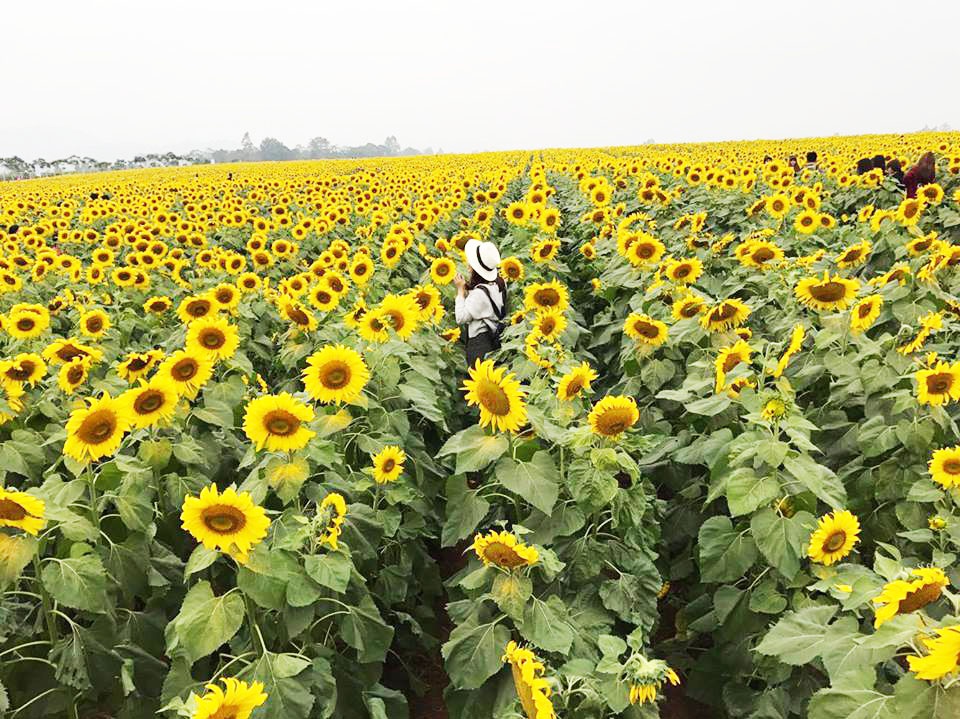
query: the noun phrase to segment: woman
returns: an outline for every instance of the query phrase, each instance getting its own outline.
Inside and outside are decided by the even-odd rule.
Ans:
[[[459,273],[453,279],[458,291],[455,304],[455,317],[458,324],[466,325],[466,355],[468,367],[472,367],[489,352],[500,347],[499,337],[506,310],[506,286],[497,269],[500,263],[500,253],[493,243],[469,239],[464,249],[468,265],[472,271],[470,279],[466,281]]]
[[[909,198],[915,198],[919,187],[933,183],[935,180],[935,160],[933,152],[927,152],[920,159],[917,164],[910,168],[904,176],[903,182],[906,188],[906,196]]]

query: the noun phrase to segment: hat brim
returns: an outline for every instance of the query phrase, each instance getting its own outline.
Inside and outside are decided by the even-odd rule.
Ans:
[[[479,250],[481,242],[472,237],[466,243],[464,247],[464,252],[467,259],[468,266],[481,277],[486,280],[491,281],[495,280],[498,275],[498,271],[496,267],[489,269],[484,268],[479,260]]]

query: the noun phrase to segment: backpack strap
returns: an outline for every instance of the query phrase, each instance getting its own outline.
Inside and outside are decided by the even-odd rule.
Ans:
[[[487,284],[481,284],[476,287],[481,290],[486,296],[492,307],[499,321],[503,321],[505,314],[505,308],[503,305],[499,306],[493,301],[489,290]]]

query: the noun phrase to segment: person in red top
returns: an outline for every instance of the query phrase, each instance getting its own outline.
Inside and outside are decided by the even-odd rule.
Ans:
[[[927,152],[920,159],[904,176],[903,180],[906,190],[906,194],[908,198],[915,198],[917,194],[917,189],[925,185],[933,183],[935,179],[935,160],[932,152]]]

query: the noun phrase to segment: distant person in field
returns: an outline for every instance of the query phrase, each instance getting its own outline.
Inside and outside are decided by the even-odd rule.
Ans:
[[[790,155],[788,159],[788,163],[789,167],[793,170],[794,174],[798,173],[800,169],[799,163],[796,155]]]
[[[869,172],[873,169],[873,164],[870,158],[865,157],[858,160],[856,167],[856,171],[857,175],[863,175]]]
[[[894,180],[900,188],[904,188],[904,174],[900,160],[894,159],[887,164],[886,171],[886,175]]]
[[[873,169],[879,169],[882,173],[886,174],[886,161],[885,156],[881,154],[878,154],[873,157],[871,161]]]
[[[919,187],[933,183],[935,180],[935,160],[933,152],[927,152],[920,159],[917,164],[910,168],[904,176],[903,183],[906,189],[906,194],[908,198],[915,198]]]
[[[805,169],[814,170],[819,170],[818,157],[818,153],[815,151],[808,151],[806,154],[806,162]]]
[[[455,317],[458,324],[463,325],[466,332],[466,356],[468,368],[472,368],[490,352],[499,349],[506,311],[506,284],[499,274],[500,254],[494,243],[469,239],[464,249],[471,272],[470,278],[466,279],[458,273],[453,280],[458,292],[455,304]]]

